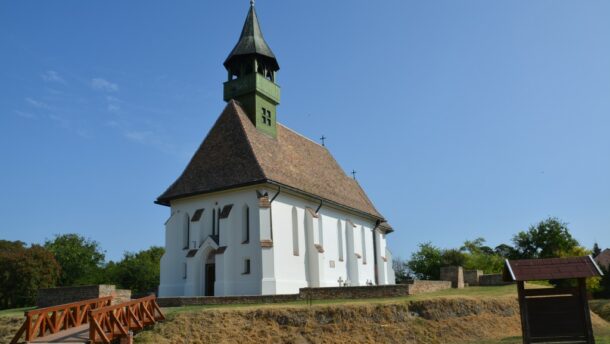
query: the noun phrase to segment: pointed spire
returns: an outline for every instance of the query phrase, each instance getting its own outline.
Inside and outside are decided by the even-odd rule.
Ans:
[[[227,68],[231,67],[243,57],[250,55],[258,55],[264,58],[268,62],[270,67],[277,71],[279,67],[275,56],[265,40],[262,33],[254,5],[254,1],[250,0],[251,5],[238,42],[223,64]]]

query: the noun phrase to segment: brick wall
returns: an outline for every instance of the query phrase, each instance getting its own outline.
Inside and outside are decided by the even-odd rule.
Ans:
[[[196,297],[177,297],[157,298],[158,302],[161,307],[174,307],[194,305],[243,304],[268,303],[278,303],[311,299],[315,300],[334,299],[352,299],[373,298],[396,297],[436,291],[451,288],[451,282],[445,281],[414,281],[409,284],[378,286],[331,287],[325,288],[301,288],[299,294],[279,295],[249,296],[208,297],[204,296]]]
[[[88,286],[66,287],[57,288],[39,289],[37,297],[37,308],[46,307],[97,298],[107,296],[114,296],[113,303],[114,304],[127,301],[131,299],[131,290],[116,289],[114,285],[90,285]]]

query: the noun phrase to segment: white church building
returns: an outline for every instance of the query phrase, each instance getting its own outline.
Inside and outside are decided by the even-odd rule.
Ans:
[[[277,122],[277,108],[280,98],[280,88],[275,82],[279,64],[262,35],[254,6],[251,6],[239,41],[224,63],[229,78],[224,84],[224,99],[228,104],[180,176],[155,202],[171,208],[171,214],[165,225],[165,253],[162,258],[159,296],[212,296],[293,294],[305,287],[327,287],[395,284],[391,255],[387,247],[387,235],[394,231],[374,206],[356,180],[347,176],[326,148]]]

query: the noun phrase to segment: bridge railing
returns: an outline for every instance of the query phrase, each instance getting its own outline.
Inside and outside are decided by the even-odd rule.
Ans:
[[[135,330],[140,330],[149,325],[153,325],[158,321],[166,319],[157,303],[155,295],[150,296],[115,305],[95,309],[88,312],[89,324],[89,339],[91,343],[110,343],[115,339],[122,336],[128,336],[130,331]]]
[[[89,320],[88,315],[89,311],[108,306],[112,303],[113,296],[108,296],[99,298],[87,300],[66,304],[36,309],[24,312],[26,319],[10,343],[12,344],[18,343],[24,333],[26,342],[72,328],[87,324]]]

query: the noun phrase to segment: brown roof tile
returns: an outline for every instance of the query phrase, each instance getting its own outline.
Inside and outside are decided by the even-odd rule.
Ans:
[[[605,249],[605,250],[601,252],[598,256],[595,257],[595,260],[599,266],[603,267],[607,269],[610,269],[610,249]]]
[[[555,258],[543,259],[511,260],[507,260],[505,266],[504,279],[511,281],[525,281],[555,279],[581,278],[599,276],[602,274],[589,255],[584,257]]]
[[[306,138],[278,123],[276,139],[258,131],[250,121],[238,102],[230,101],[179,178],[157,199],[157,203],[167,205],[172,200],[188,196],[259,183],[272,182],[287,186],[332,202],[367,214],[379,219],[383,218],[355,180],[347,176],[326,148]]]

